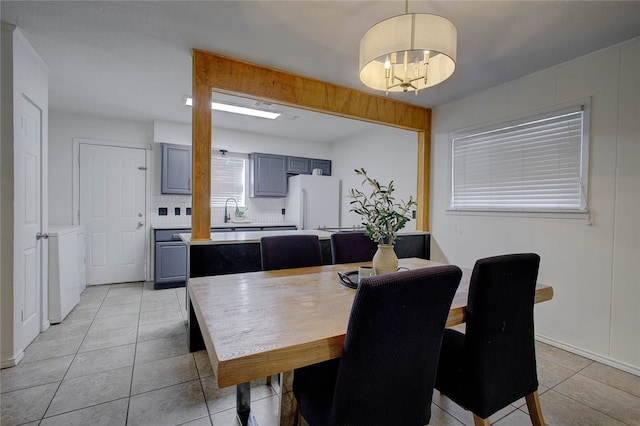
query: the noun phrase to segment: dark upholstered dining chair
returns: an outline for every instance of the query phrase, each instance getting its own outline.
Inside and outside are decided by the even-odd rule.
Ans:
[[[333,233],[330,238],[332,254],[332,263],[335,264],[371,261],[377,249],[377,244],[364,234],[364,232],[341,232],[339,233]]]
[[[433,388],[441,341],[450,307],[461,277],[460,268],[450,265],[387,274],[363,279],[357,289],[348,324],[341,358],[294,370],[293,390],[298,403],[299,413],[312,426],[356,426],[423,425],[429,423]]]
[[[488,425],[488,417],[522,397],[526,398],[532,424],[545,425],[537,394],[538,384],[536,367],[533,314],[535,291],[540,259],[537,254],[525,253],[491,257],[478,260],[474,267],[470,281],[466,319],[466,330],[464,334],[447,328],[444,335],[435,388],[461,406],[473,412],[475,425]]]
[[[260,239],[262,270],[270,270],[314,266],[319,266],[323,264],[322,255],[319,239],[317,235],[282,235],[278,236],[265,236]]]

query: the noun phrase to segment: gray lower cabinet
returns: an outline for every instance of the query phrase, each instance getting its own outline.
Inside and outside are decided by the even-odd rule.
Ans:
[[[184,284],[186,281],[186,273],[187,245],[181,242],[163,242],[155,244],[155,275],[154,288],[160,288],[171,287],[166,284]]]
[[[179,233],[187,233],[192,232],[187,228],[181,228],[179,229],[166,229],[154,231],[154,266],[154,289],[168,288],[182,286],[186,283],[187,267],[187,246],[179,237]]]
[[[191,147],[182,145],[162,144],[161,190],[162,194],[191,194],[191,182],[192,168],[191,159],[192,161]]]

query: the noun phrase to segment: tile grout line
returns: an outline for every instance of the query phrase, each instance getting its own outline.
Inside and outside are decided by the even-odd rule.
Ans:
[[[201,389],[203,398],[207,412],[207,417],[210,424],[213,424],[211,417],[213,415],[210,410],[208,401],[202,380],[203,378],[198,367],[195,356],[195,352],[188,352],[191,356],[195,366],[198,377],[198,381]],[[176,289],[173,291],[180,309],[185,334],[185,336],[187,332],[186,321],[182,312],[183,311],[181,301]]]
[[[110,291],[111,285],[109,285],[109,288],[102,299],[100,306],[91,320],[91,323],[85,332],[81,341],[76,350],[70,363],[60,381],[52,397],[38,422],[42,422],[46,418],[50,418],[64,413],[61,413],[47,417],[45,416],[50,408],[52,403],[59,391],[61,386],[73,364],[77,356],[82,345],[87,337],[88,333],[96,318],[95,316],[99,311],[103,304],[107,294]]]
[[[547,390],[553,390],[563,396],[575,402],[576,403],[595,411],[613,420],[624,424],[630,426],[626,421],[620,420],[606,413],[595,407],[593,407],[583,402],[578,400],[555,389],[558,386],[567,381],[575,376],[580,374],[581,376],[589,378],[602,384],[607,385],[607,384],[598,380],[589,377],[580,373],[597,361],[590,360],[590,363],[576,371],[568,377]],[[620,389],[613,387],[620,391],[624,391]],[[554,361],[546,360],[552,362]],[[555,363],[553,364],[560,365]]]
[[[132,391],[134,375],[136,366],[136,360],[138,345],[139,332],[141,311],[142,307],[142,303],[145,289],[144,288],[144,280],[141,284],[141,293],[137,318],[136,332],[136,336],[134,346],[133,363],[132,361],[131,375],[128,394],[127,399],[127,405],[125,419],[125,425],[127,425],[129,421],[129,416],[130,412]]]

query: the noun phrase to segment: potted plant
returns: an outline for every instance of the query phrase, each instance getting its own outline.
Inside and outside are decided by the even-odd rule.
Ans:
[[[382,185],[375,179],[368,176],[365,168],[355,169],[356,174],[364,177],[362,185],[368,185],[370,191],[366,193],[355,188],[349,190],[348,198],[352,198],[350,211],[357,213],[362,217],[362,224],[365,228],[365,234],[374,241],[378,243],[378,249],[373,259],[373,265],[377,275],[397,271],[398,260],[393,247],[396,240],[398,231],[403,228],[410,219],[410,209],[417,204],[411,195],[407,202],[402,201],[396,202],[393,193],[395,189],[392,181],[387,185]]]

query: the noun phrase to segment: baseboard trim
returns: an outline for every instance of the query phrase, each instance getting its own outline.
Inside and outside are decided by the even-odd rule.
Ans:
[[[24,356],[24,351],[20,351],[15,357],[8,359],[2,360],[0,363],[0,368],[4,369],[5,368],[15,367],[20,361]]]
[[[536,335],[536,339],[542,342],[593,360],[612,367],[635,375],[640,377],[640,367],[635,366],[598,354],[577,347],[558,340],[537,334]]]

